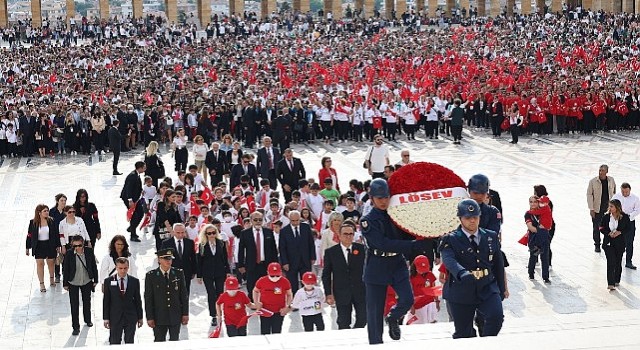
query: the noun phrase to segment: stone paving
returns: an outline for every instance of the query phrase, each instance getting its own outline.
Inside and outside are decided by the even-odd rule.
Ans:
[[[412,160],[435,162],[451,168],[465,180],[475,173],[483,173],[489,176],[493,188],[501,193],[504,208],[503,245],[511,265],[507,270],[511,297],[505,301],[505,328],[538,317],[562,317],[567,314],[582,315],[588,319],[598,319],[600,312],[637,311],[640,307],[640,272],[624,269],[620,288],[613,293],[606,290],[606,263],[604,255],[592,252],[591,224],[585,198],[588,180],[596,175],[600,164],[606,163],[618,186],[625,181],[630,183],[634,192],[639,192],[638,171],[640,167],[640,133],[601,134],[590,136],[521,138],[519,145],[508,144],[509,138],[494,139],[483,131],[465,132],[461,147],[453,145],[450,139],[406,141],[389,142],[393,164],[400,160],[399,151],[404,148],[410,149]],[[24,255],[24,244],[28,222],[37,203],[54,204],[54,194],[63,192],[73,201],[77,188],[86,188],[100,211],[103,239],[97,243],[96,254],[99,260],[106,254],[109,240],[117,233],[126,233],[125,209],[118,197],[126,176],[111,177],[111,154],[102,157],[69,156],[41,159],[4,159],[0,165],[0,184],[5,193],[0,198],[0,231],[4,236],[0,244],[4,254],[0,255],[0,274],[4,280],[0,287],[0,337],[2,349],[52,348],[82,346],[94,347],[107,344],[108,332],[102,325],[102,295],[99,291],[93,295],[94,328],[82,327],[80,337],[71,336],[68,293],[59,285],[40,294],[33,258]],[[526,248],[516,243],[524,232],[523,214],[528,207],[527,200],[535,184],[545,184],[554,203],[557,231],[552,246],[553,254],[552,285],[541,284],[541,280],[529,281],[526,270],[528,255]],[[347,142],[328,145],[315,143],[308,146],[294,145],[295,154],[305,162],[308,177],[317,177],[321,158],[326,155],[332,156],[342,188],[348,188],[348,181],[353,178],[365,179],[367,175],[362,166],[366,145]],[[181,339],[204,339],[211,330],[204,287],[193,282],[190,306],[190,324],[182,329]],[[140,277],[154,265],[153,237],[147,233],[142,242],[132,247]],[[300,316],[295,313],[285,318],[284,332],[302,332]],[[120,171],[126,173],[133,169],[133,163],[142,157],[139,152],[121,156]],[[148,344],[153,341],[152,331],[145,324],[136,334],[136,343]],[[325,307],[325,322],[335,330],[335,310]],[[170,175],[173,163],[167,149],[163,147],[163,159]],[[252,319],[249,324],[249,334],[258,334],[258,323]],[[453,324],[441,323],[437,329],[449,333],[453,328]],[[439,321],[446,321],[446,313],[441,311]]]

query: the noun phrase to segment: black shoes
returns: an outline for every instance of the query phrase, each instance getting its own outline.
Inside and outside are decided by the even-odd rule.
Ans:
[[[115,176],[119,175],[121,175],[123,174],[117,171],[115,171],[114,170],[113,175],[117,175]]]
[[[631,264],[629,265],[625,265],[626,268],[633,270],[637,270],[637,267]]]
[[[535,280],[535,278],[533,274],[530,274],[529,277],[530,280]]]
[[[80,330],[78,329],[73,329],[72,334],[74,336],[78,336],[80,334]]]
[[[598,244],[595,248],[595,252],[598,253],[602,252],[601,251],[601,249],[599,245]]]
[[[549,279],[545,279],[544,282],[546,284],[551,284],[551,281]]]
[[[211,324],[212,327],[217,327],[217,319],[216,317],[212,317]]]
[[[89,327],[93,327],[93,323],[92,322],[88,322],[85,324]]]
[[[386,319],[389,329],[389,336],[394,340],[399,340],[401,337],[401,332],[398,320],[394,320],[388,317]]]
[[[130,239],[131,242],[141,242],[140,238],[137,236],[132,236]]]

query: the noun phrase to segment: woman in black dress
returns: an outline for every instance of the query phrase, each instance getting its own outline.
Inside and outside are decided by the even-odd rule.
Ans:
[[[212,319],[211,326],[217,326],[216,313],[216,301],[219,295],[223,293],[226,276],[230,274],[230,268],[228,260],[226,243],[222,239],[216,227],[211,224],[205,224],[201,229],[199,235],[199,244],[197,258],[197,268],[198,284],[204,283],[208,297],[209,312]]]
[[[605,252],[607,263],[607,272],[608,290],[614,290],[619,284],[621,279],[622,265],[622,259],[625,249],[625,236],[631,227],[629,215],[622,211],[621,201],[614,199],[609,202],[607,213],[602,218],[599,229],[604,236],[603,241],[603,249]]]
[[[165,170],[164,165],[158,153],[158,149],[159,145],[156,141],[151,141],[146,149],[145,157],[144,161],[146,165],[145,175],[150,176],[152,179],[153,185],[157,188],[158,184],[158,180],[165,177]]]
[[[38,124],[37,122],[35,137],[36,141],[36,145],[38,149],[39,154],[41,158],[45,156],[47,147],[49,147],[49,143],[51,142],[51,130],[48,118],[45,114],[41,114],[38,119]]]
[[[163,201],[158,203],[156,213],[156,219],[153,232],[156,242],[156,250],[160,250],[161,246],[163,240],[171,237],[173,224],[178,223],[182,221],[178,212],[178,196],[174,190],[167,189],[164,195]]]
[[[101,238],[101,228],[96,205],[88,201],[88,192],[84,189],[79,189],[77,192],[75,201],[73,205],[76,212],[75,215],[82,218],[84,222],[91,241],[91,247],[95,247],[96,241]]]
[[[37,266],[37,273],[41,292],[46,292],[46,288],[44,282],[44,265],[46,260],[50,276],[50,286],[55,287],[54,264],[54,260],[60,248],[60,242],[58,228],[54,221],[49,215],[49,207],[43,204],[40,204],[36,206],[34,218],[30,220],[26,242],[26,255],[29,256],[31,251],[36,260]]]
[[[50,210],[49,216],[53,219],[55,227],[59,227],[59,223],[66,218],[65,217],[64,209],[66,206],[67,199],[66,195],[60,193],[55,196],[56,204]],[[60,270],[60,266],[61,260],[56,259],[55,264],[55,275],[56,283],[59,283],[61,275]]]

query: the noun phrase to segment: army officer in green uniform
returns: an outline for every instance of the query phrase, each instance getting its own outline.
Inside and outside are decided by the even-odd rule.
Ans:
[[[167,330],[169,333],[170,341],[179,341],[180,325],[187,325],[189,318],[189,307],[188,298],[183,271],[172,267],[172,262],[174,258],[173,249],[164,249],[157,252],[159,267],[146,273],[144,300],[148,326],[154,330],[155,342],[162,342],[166,341]]]

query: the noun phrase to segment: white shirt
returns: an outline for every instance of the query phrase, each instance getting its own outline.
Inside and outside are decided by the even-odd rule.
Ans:
[[[178,255],[182,255],[184,252],[185,247],[184,244],[184,239],[178,239],[174,237],[175,245],[177,250],[179,250],[175,253]],[[180,246],[179,244],[180,242]]]
[[[631,221],[634,221],[636,217],[640,214],[640,201],[639,197],[632,193],[630,193],[628,197],[624,197],[621,192],[614,194],[613,199],[618,199],[621,203],[623,212],[629,215]]]
[[[99,272],[100,280],[103,281],[108,277],[118,273],[114,270],[115,264],[112,257],[108,254],[106,254],[99,265],[100,269]],[[132,256],[126,257],[129,261],[129,270],[128,275],[135,277],[137,277],[137,268],[135,262],[135,258]]]
[[[85,224],[82,218],[76,216],[74,224],[68,223],[66,218],[62,220],[59,224],[59,228],[60,240],[62,247],[70,243],[70,237],[78,235],[82,237],[85,241],[85,242],[90,240]]]
[[[384,172],[384,168],[387,164],[387,160],[389,157],[389,151],[386,145],[383,144],[378,147],[374,146],[370,147],[370,152],[366,152],[367,160],[368,160],[370,156],[370,163],[371,171],[375,173],[380,173]]]
[[[354,246],[350,245],[349,247],[344,246],[342,243],[340,245],[346,262],[348,263],[348,258],[349,252],[347,252],[347,249],[350,249],[351,251],[351,253],[353,253],[352,248]]]

